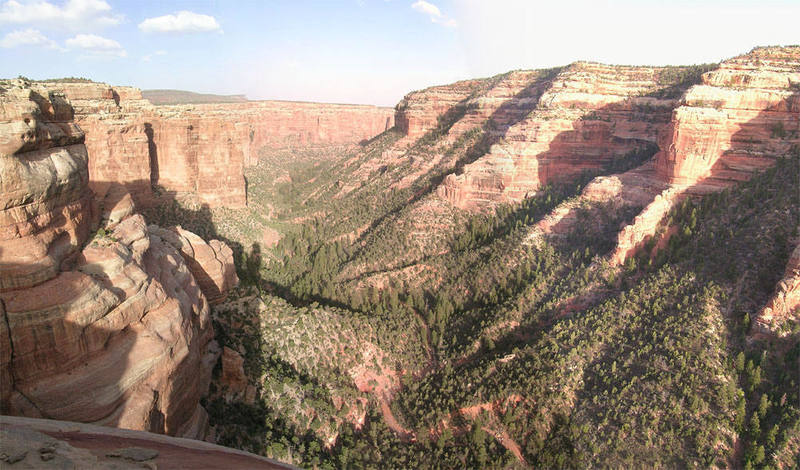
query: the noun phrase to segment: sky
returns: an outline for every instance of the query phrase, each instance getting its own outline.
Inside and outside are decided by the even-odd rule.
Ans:
[[[409,91],[468,78],[485,77],[515,69],[545,68],[585,60],[616,64],[659,65],[716,62],[748,51],[757,45],[800,44],[800,0],[323,0],[0,0],[0,77],[9,78],[21,75],[34,79],[74,76],[145,89],[180,89],[206,93],[245,94],[249,98],[371,104],[393,106]]]

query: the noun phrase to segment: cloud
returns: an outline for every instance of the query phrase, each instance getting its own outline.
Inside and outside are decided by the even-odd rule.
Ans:
[[[0,24],[34,24],[47,26],[54,29],[83,30],[116,25],[122,22],[123,18],[121,15],[113,14],[111,6],[104,0],[68,0],[60,6],[45,0],[20,1],[16,0],[6,0],[0,7]]]
[[[146,19],[138,25],[139,29],[146,33],[194,33],[199,32],[222,31],[218,22],[213,16],[195,13],[190,11],[180,11],[174,14],[150,18]]]
[[[96,35],[92,34],[79,34],[74,37],[67,40],[66,44],[69,49],[75,49],[84,51],[83,58],[122,58],[127,56],[127,52],[117,41]]]
[[[457,26],[457,22],[451,18],[447,18],[436,5],[423,0],[419,0],[414,3],[411,6],[414,10],[427,15],[433,23],[439,24],[449,28],[453,28]]]
[[[7,48],[13,48],[23,46],[38,46],[58,50],[64,50],[56,42],[48,38],[36,29],[29,28],[27,29],[14,31],[6,34],[0,42],[0,47]]]
[[[162,56],[167,55],[167,51],[162,50],[158,50],[150,54],[144,55],[141,59],[142,62],[150,62],[154,56]]]

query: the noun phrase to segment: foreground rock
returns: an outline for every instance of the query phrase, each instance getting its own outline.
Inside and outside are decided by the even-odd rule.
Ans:
[[[289,469],[294,467],[246,452],[198,441],[162,436],[144,432],[116,429],[71,422],[0,416],[0,467],[14,469],[155,469],[197,468],[208,469],[227,469],[236,468],[259,469]]]
[[[0,84],[3,117],[0,129],[2,179],[0,183],[0,303],[0,360],[2,384],[0,403],[1,413],[95,423],[197,438],[205,437],[208,430],[207,413],[198,403],[208,389],[212,369],[219,352],[213,337],[205,288],[213,299],[221,299],[235,282],[229,249],[219,242],[209,245],[187,231],[183,236],[191,241],[192,250],[184,254],[155,226],[148,227],[141,215],[135,214],[131,196],[121,187],[110,188],[102,201],[103,213],[93,214],[86,152],[82,134],[71,121],[72,111],[62,95],[18,81]],[[207,282],[199,282],[193,273],[209,273]],[[91,235],[92,223],[102,222],[102,227]]]

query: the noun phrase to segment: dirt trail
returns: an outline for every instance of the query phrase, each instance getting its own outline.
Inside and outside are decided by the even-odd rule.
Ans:
[[[385,397],[381,396],[379,398],[381,412],[383,416],[384,421],[391,430],[398,434],[401,439],[408,442],[417,440],[414,433],[401,425],[395,417]]]
[[[487,426],[483,426],[482,429],[492,435],[497,441],[517,458],[519,462],[528,467],[529,465],[522,454],[519,444],[511,438],[507,431],[503,430],[499,432],[492,429]]]

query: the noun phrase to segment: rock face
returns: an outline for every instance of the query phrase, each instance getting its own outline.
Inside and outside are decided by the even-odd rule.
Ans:
[[[439,124],[441,119],[449,113],[454,114],[459,112],[458,105],[464,106],[473,93],[481,88],[482,82],[478,80],[467,80],[448,85],[432,87],[419,91],[412,92],[406,95],[395,108],[395,126],[411,140],[421,137],[427,132],[436,128]]]
[[[146,432],[116,429],[72,422],[0,416],[0,461],[3,468],[24,469],[127,469],[160,468],[164,469],[181,468],[225,469],[238,468],[273,470],[294,468],[285,464],[245,452],[199,441],[151,434]]]
[[[53,278],[59,270],[61,262],[75,252],[88,236],[91,216],[91,192],[88,188],[87,154],[83,143],[83,134],[72,122],[72,111],[62,96],[56,95],[49,99],[39,91],[2,84],[0,99],[0,207],[0,290],[29,287]]]
[[[718,69],[703,75],[703,84],[692,87],[684,96],[680,106],[674,112],[669,126],[659,142],[662,151],[656,156],[657,174],[662,180],[683,185],[690,185],[703,181],[704,189],[712,190],[729,182],[747,179],[752,172],[770,165],[775,157],[788,155],[792,147],[800,144],[800,46],[758,48],[749,53],[722,63]]]
[[[773,296],[767,304],[756,316],[753,323],[753,330],[758,333],[771,334],[782,336],[789,334],[792,324],[800,323],[800,244],[798,244],[791,255],[782,280],[778,284]]]
[[[1,413],[89,422],[176,435],[202,438],[207,430],[207,415],[198,402],[208,389],[213,365],[219,353],[209,319],[209,305],[204,288],[213,299],[220,299],[236,280],[232,270],[230,250],[219,242],[207,244],[189,232],[168,232],[191,243],[178,249],[160,227],[148,227],[141,215],[135,214],[131,197],[122,185],[110,186],[100,202],[103,212],[93,215],[86,150],[82,134],[71,120],[72,110],[61,94],[17,80],[0,82],[0,100],[4,114],[0,130],[2,176],[0,180],[0,281],[0,360],[2,384],[0,403]],[[93,220],[104,225],[89,241]],[[207,273],[202,282],[192,273]]]
[[[483,104],[495,102],[481,115],[488,116],[487,131],[491,136],[489,152],[464,167],[463,174],[449,174],[438,193],[460,208],[475,209],[490,207],[498,203],[518,201],[545,184],[569,179],[584,170],[597,168],[631,151],[656,142],[659,132],[667,125],[676,100],[667,90],[673,87],[664,77],[669,72],[667,68],[609,66],[592,63],[576,63],[564,68],[532,73],[516,72],[500,79],[485,96],[473,101]],[[480,105],[472,105],[472,109],[481,109]],[[458,130],[462,123],[452,126]]]
[[[244,360],[240,354],[232,349],[226,346],[223,350],[221,362],[222,366],[222,374],[219,382],[226,388],[226,396],[231,397],[244,392],[248,383],[244,370]]]
[[[138,90],[124,87],[113,88],[108,85],[99,83],[65,83],[44,83],[47,89],[64,94],[75,110],[75,122],[86,134],[85,144],[89,154],[89,166],[90,186],[101,198],[109,186],[114,182],[123,184],[138,203],[149,200],[152,194],[151,190],[150,149],[145,116],[151,106],[147,101],[142,99]]]
[[[212,240],[207,243],[198,236],[193,233],[183,229],[179,226],[168,229],[162,229],[151,225],[152,230],[178,250],[184,258],[191,272],[211,305],[219,304],[225,300],[228,292],[239,283],[235,268],[232,249],[219,240]]]
[[[777,157],[789,156],[798,151],[800,143],[800,46],[756,48],[749,53],[723,62],[719,68],[703,75],[702,84],[690,87],[659,139],[660,150],[653,159],[654,168],[641,168],[619,176],[629,190],[644,194],[656,188],[642,213],[619,233],[616,249],[611,258],[612,264],[622,264],[630,254],[635,253],[660,227],[663,219],[674,205],[689,195],[700,195],[719,190],[749,178],[754,172],[772,165]],[[672,186],[657,197],[659,183]],[[764,318],[773,318],[768,312]],[[791,292],[787,298],[791,304]]]
[[[627,128],[628,142],[652,140],[654,130],[660,129],[658,139],[659,150],[652,160],[631,171],[597,178],[587,186],[579,200],[565,202],[534,226],[527,238],[531,244],[545,235],[557,236],[573,228],[581,202],[611,202],[617,205],[643,208],[633,221],[619,231],[616,246],[609,258],[611,265],[619,265],[644,246],[662,227],[666,238],[676,229],[661,225],[671,209],[686,198],[719,190],[749,178],[752,173],[772,165],[778,156],[800,156],[800,46],[758,48],[748,53],[721,63],[719,67],[702,75],[700,84],[690,87],[681,99],[672,101],[676,106],[667,124],[663,121],[669,100],[662,99],[674,92],[634,92],[635,97],[621,100],[622,94],[578,95],[586,102],[622,100],[602,107],[602,113],[614,110],[619,112],[600,119],[598,136],[594,149],[581,149],[582,143],[574,140],[575,130],[567,130],[563,138],[545,139],[547,150],[537,153],[541,146],[537,139],[545,136],[541,129],[559,125],[557,116],[540,122],[545,111],[537,109],[509,130],[506,139],[513,142],[494,145],[489,154],[466,166],[463,175],[449,175],[438,192],[459,206],[469,208],[489,206],[502,193],[511,201],[521,198],[517,179],[522,175],[539,175],[539,183],[555,180],[598,161],[594,156],[626,145],[626,139],[616,133]],[[539,100],[555,103],[565,99],[569,112],[587,106],[569,101],[571,84],[553,85]],[[572,166],[560,167],[558,162],[549,161],[559,171],[542,174],[541,168],[551,154],[564,155],[575,148],[574,159],[564,157],[561,162],[573,162]],[[772,311],[786,312],[784,305],[792,305],[791,282],[775,296],[779,308],[768,311],[765,318],[772,318]],[[514,136],[517,128],[532,120],[540,132],[528,141]],[[641,99],[660,96],[661,107],[640,104]],[[499,149],[507,152],[505,159],[493,156]],[[573,127],[586,129],[585,117]],[[640,111],[630,115],[630,103]],[[533,188],[537,181],[533,178],[526,187]],[[519,157],[526,149],[532,149],[526,157]],[[569,74],[570,66],[558,76]],[[600,110],[589,116],[601,116]],[[518,171],[528,164],[526,172]],[[614,120],[622,118],[621,125]],[[567,89],[563,96],[558,92]]]
[[[268,101],[256,102],[155,106],[143,98],[139,89],[127,87],[113,87],[100,83],[47,82],[39,86],[63,93],[75,106],[75,121],[86,134],[86,145],[90,157],[89,174],[92,188],[101,196],[111,183],[122,183],[128,188],[137,204],[148,204],[153,200],[151,185],[158,184],[168,191],[180,194],[191,193],[211,207],[240,207],[246,204],[245,184],[242,167],[257,164],[259,150],[263,148],[352,144],[379,134],[393,125],[392,109],[368,106]]]

